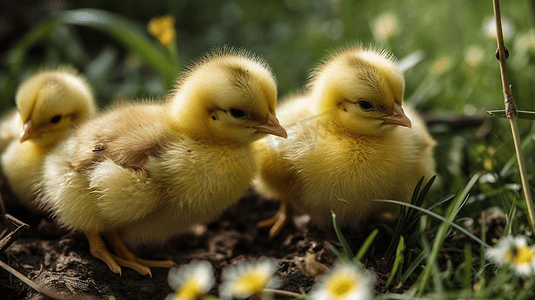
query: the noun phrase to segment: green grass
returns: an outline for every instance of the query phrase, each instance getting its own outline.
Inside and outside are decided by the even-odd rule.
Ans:
[[[405,72],[406,88],[404,101],[419,111],[440,117],[461,116],[472,117],[504,109],[498,62],[495,57],[496,42],[485,34],[484,24],[493,16],[492,1],[448,1],[301,1],[295,0],[254,2],[245,0],[200,2],[158,0],[148,6],[140,3],[139,8],[96,2],[115,11],[84,9],[90,4],[77,2],[75,10],[55,14],[39,21],[3,54],[0,75],[0,112],[13,108],[15,88],[30,73],[44,66],[68,64],[78,68],[94,88],[100,105],[104,106],[117,97],[163,97],[187,62],[214,46],[226,43],[249,49],[265,57],[272,66],[277,77],[280,97],[303,88],[310,70],[330,51],[350,43],[361,43],[389,50],[400,59],[417,52],[423,58]],[[530,244],[535,242],[528,220],[508,120],[487,116],[484,124],[453,129],[446,122],[428,128],[438,143],[435,151],[438,177],[432,189],[414,195],[412,205],[405,205],[397,225],[392,229],[393,241],[384,254],[393,265],[387,290],[404,282],[412,286],[402,294],[387,293],[376,296],[380,299],[531,299],[535,278],[522,279],[503,268],[497,269],[484,258],[483,251],[499,237],[479,225],[482,219],[502,215],[506,223],[497,230],[503,234],[526,235]],[[519,126],[528,176],[535,168],[533,111],[535,107],[535,29],[529,1],[501,1],[502,14],[515,30],[506,34],[505,46],[509,49],[508,72],[518,109],[527,112],[520,115]],[[177,20],[177,42],[169,48],[161,46],[146,31],[145,27],[150,17],[173,13]],[[341,255],[360,261],[377,240],[373,232],[360,249],[350,249],[346,243]],[[381,19],[397,24],[391,35],[383,39],[374,28]],[[92,21],[72,18],[75,13],[99,16]],[[92,41],[105,40],[94,45]]]

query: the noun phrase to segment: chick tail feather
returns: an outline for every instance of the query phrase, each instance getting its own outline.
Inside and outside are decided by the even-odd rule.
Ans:
[[[43,168],[44,178],[38,185],[39,193],[38,200],[42,209],[51,211],[58,220],[71,229],[84,230],[90,229],[99,231],[103,229],[104,223],[94,203],[94,196],[89,189],[87,182],[83,174],[73,169],[69,162],[72,158],[76,141],[77,140],[70,138],[63,145],[46,157]],[[83,210],[83,214],[76,213]]]

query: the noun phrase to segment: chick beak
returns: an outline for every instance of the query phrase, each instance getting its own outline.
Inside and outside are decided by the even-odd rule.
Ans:
[[[271,134],[282,137],[286,139],[287,138],[287,134],[286,130],[282,127],[276,117],[271,113],[268,114],[267,122],[264,124],[257,125],[252,127],[257,130],[256,133],[264,133]]]
[[[411,128],[411,123],[410,119],[406,116],[400,104],[395,103],[391,114],[380,118],[381,119],[383,120],[383,124],[393,124]]]
[[[37,135],[32,122],[30,121],[32,120],[28,120],[23,126],[23,131],[21,132],[20,141],[21,143],[27,140],[37,137]]]

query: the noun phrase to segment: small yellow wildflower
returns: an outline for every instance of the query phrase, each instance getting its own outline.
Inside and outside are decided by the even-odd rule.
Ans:
[[[486,251],[487,258],[499,266],[505,265],[509,265],[511,269],[515,271],[518,276],[525,277],[535,274],[535,247],[533,246],[529,247],[525,236],[519,236],[515,237],[509,236],[505,236],[500,239],[496,246]]]
[[[335,267],[322,281],[315,285],[309,295],[308,299],[313,300],[352,300],[354,299],[365,300],[373,298],[373,280],[369,273],[353,263],[349,262],[339,262]]]
[[[172,16],[164,16],[157,18],[152,18],[149,22],[147,26],[148,32],[158,40],[161,44],[165,46],[169,46],[173,42],[176,37],[176,32],[174,26],[175,20]]]
[[[179,268],[174,268],[169,271],[168,280],[169,285],[175,290],[175,293],[168,296],[165,300],[195,300],[205,295],[213,285],[215,281],[211,264],[206,261],[199,261],[195,260],[190,263]]]
[[[465,51],[464,55],[464,59],[467,65],[473,68],[473,67],[477,67],[485,58],[485,53],[483,49],[480,46],[476,45],[470,45]]]
[[[451,67],[452,61],[450,57],[446,56],[441,56],[441,57],[437,59],[430,69],[430,73],[435,75],[440,74],[446,71]]]
[[[396,34],[400,31],[400,23],[398,18],[396,14],[392,12],[385,12],[377,17],[372,24],[372,33],[376,41],[382,42],[386,41]]]
[[[487,157],[484,161],[484,166],[486,170],[491,171],[493,168],[493,163],[491,158],[489,157]]]
[[[264,257],[260,257],[257,261],[251,262],[239,262],[224,269],[222,275],[222,284],[220,288],[220,297],[224,299],[232,299],[232,297],[243,299],[253,296],[262,297],[263,295],[263,290],[267,288],[273,289],[278,287],[280,283],[280,279],[273,277],[278,268],[277,260]]]

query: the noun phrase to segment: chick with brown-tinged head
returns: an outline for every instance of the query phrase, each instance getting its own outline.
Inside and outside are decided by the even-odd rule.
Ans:
[[[23,204],[34,209],[33,201],[36,195],[35,185],[41,176],[41,166],[45,156],[56,144],[67,136],[75,125],[96,113],[96,105],[92,91],[84,79],[73,70],[65,68],[58,68],[43,71],[33,74],[21,84],[16,95],[17,112],[12,113],[0,126],[2,133],[2,144],[6,145],[1,156],[1,167],[10,188]]]
[[[268,133],[286,138],[286,132],[275,116],[277,93],[274,77],[264,61],[240,51],[224,48],[206,55],[181,76],[175,88],[163,104],[147,102],[121,105],[84,124],[46,159],[42,187],[42,200],[60,221],[70,228],[83,231],[89,240],[92,255],[104,261],[114,273],[121,273],[121,267],[129,267],[142,274],[150,274],[150,267],[173,267],[173,261],[148,261],[136,257],[126,245],[161,244],[194,224],[210,222],[237,201],[250,185],[256,170],[250,144]],[[101,236],[105,236],[114,248],[115,254],[111,254],[105,247]]]
[[[333,54],[318,67],[313,72],[305,93],[284,99],[278,109],[281,122],[288,130],[290,138],[286,141],[275,140],[267,141],[263,140],[256,143],[257,151],[261,152],[260,159],[261,170],[256,181],[256,189],[268,197],[282,200],[278,215],[258,225],[271,228],[270,235],[276,236],[288,220],[291,207],[310,215],[312,223],[320,227],[330,227],[332,222],[331,210],[336,213],[338,222],[341,226],[356,227],[366,218],[373,216],[389,219],[397,217],[400,206],[378,202],[373,199],[384,199],[408,201],[419,179],[423,176],[429,180],[435,171],[432,150],[435,143],[416,114],[402,105],[405,79],[390,55],[356,46],[352,46]]]

